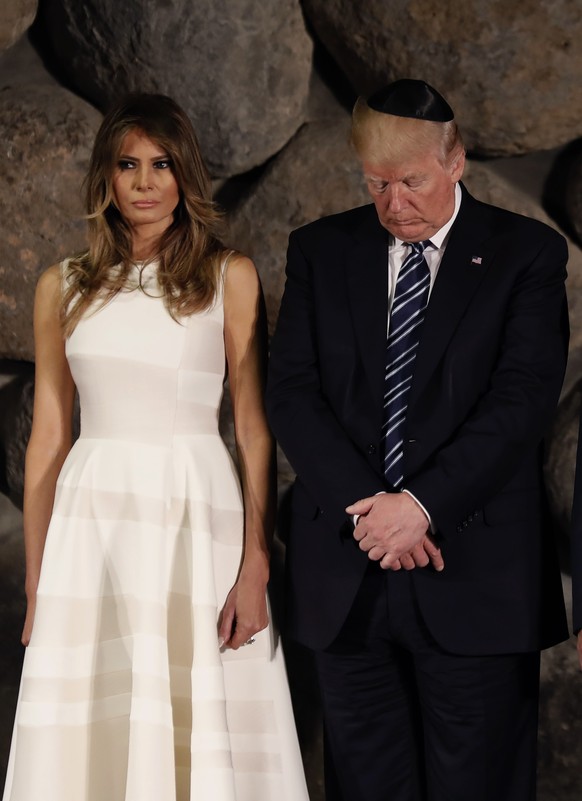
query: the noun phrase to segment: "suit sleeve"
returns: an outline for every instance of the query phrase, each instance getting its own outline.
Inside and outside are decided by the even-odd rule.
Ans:
[[[406,485],[426,508],[442,534],[456,533],[459,522],[472,510],[479,509],[506,486],[528,459],[537,460],[536,452],[553,417],[559,398],[567,359],[568,323],[565,288],[567,248],[564,238],[553,232],[544,236],[530,259],[517,274],[504,320],[500,347],[487,390],[450,439]]]
[[[267,412],[272,429],[295,472],[334,529],[353,521],[345,512],[345,507],[359,498],[368,496],[385,489],[383,482],[345,432],[322,392],[317,341],[318,309],[314,293],[312,265],[302,250],[295,231],[290,237],[287,258],[287,278],[276,331],[272,341],[267,389]]]

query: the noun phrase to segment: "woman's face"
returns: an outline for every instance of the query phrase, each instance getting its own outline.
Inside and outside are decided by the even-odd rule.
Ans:
[[[152,238],[161,236],[173,220],[173,214],[179,201],[179,188],[173,172],[171,160],[161,147],[139,130],[132,130],[123,138],[119,158],[114,170],[112,185],[115,204],[135,236]]]

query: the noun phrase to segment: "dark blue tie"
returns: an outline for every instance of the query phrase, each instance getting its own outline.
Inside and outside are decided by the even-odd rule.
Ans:
[[[398,274],[390,317],[387,344],[384,405],[384,423],[382,434],[384,445],[384,472],[388,482],[396,489],[403,482],[403,432],[416,355],[430,290],[430,274],[424,255],[425,248],[431,244],[429,239],[418,243],[406,243],[411,249]]]

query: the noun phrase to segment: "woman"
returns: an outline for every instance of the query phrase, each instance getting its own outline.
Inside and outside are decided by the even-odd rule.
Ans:
[[[264,333],[260,284],[251,260],[224,249],[219,238],[220,217],[210,199],[210,183],[191,124],[182,110],[165,95],[132,95],[106,115],[96,138],[87,180],[89,252],[48,269],[39,280],[35,303],[36,381],[33,426],[26,457],[24,525],[25,530],[27,614],[22,639],[27,647],[4,801],[260,801],[307,798],[281,653],[269,628],[266,593],[273,514],[273,444],[265,420],[262,398]],[[217,421],[226,365],[232,398],[240,478],[218,433]],[[81,405],[81,435],[71,449],[71,423],[76,387]]]

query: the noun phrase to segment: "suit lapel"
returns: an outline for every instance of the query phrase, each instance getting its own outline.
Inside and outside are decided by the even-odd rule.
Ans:
[[[457,326],[485,275],[493,257],[493,243],[489,242],[491,231],[484,227],[476,210],[477,202],[465,192],[461,208],[453,226],[431,295],[416,359],[413,382],[409,399],[409,407],[419,397],[431,375],[438,365]]]
[[[355,246],[346,254],[345,265],[349,304],[353,326],[362,361],[377,410],[377,425],[381,427],[382,417],[387,325],[388,289],[388,234],[379,224],[375,210],[371,205],[369,219],[357,233]]]

